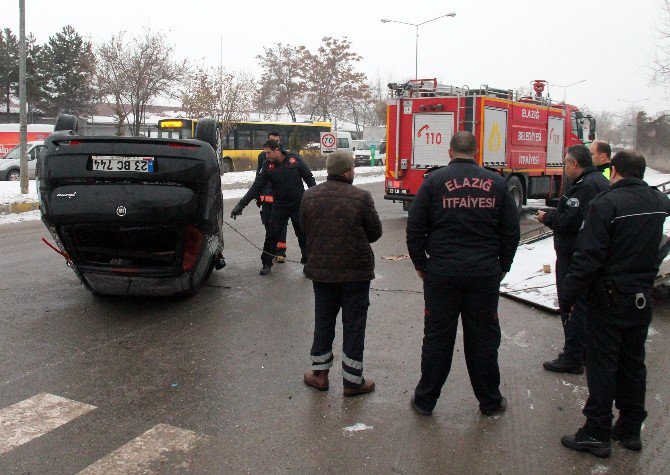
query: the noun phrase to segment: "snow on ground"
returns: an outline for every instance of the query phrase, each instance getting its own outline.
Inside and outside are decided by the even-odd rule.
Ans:
[[[554,311],[558,310],[558,304],[555,283],[555,265],[556,257],[553,245],[553,239],[549,237],[534,243],[519,246],[511,269],[501,284],[501,293],[521,299],[544,308]],[[644,180],[651,185],[657,185],[670,181],[670,174],[661,173],[652,169],[647,169]],[[670,220],[666,220],[665,229],[666,234],[670,233]],[[549,265],[550,273],[544,273],[543,265]],[[670,257],[664,261],[664,267],[670,264]]]
[[[20,182],[8,181],[0,181],[0,204],[9,204],[18,202],[37,201],[37,195],[34,180],[29,180],[29,193],[24,195],[20,193]]]

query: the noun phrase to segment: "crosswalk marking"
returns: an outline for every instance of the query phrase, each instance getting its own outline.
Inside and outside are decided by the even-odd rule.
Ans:
[[[206,440],[207,436],[198,435],[194,432],[163,424],[159,424],[127,443],[103,458],[81,471],[78,475],[107,475],[137,473],[149,473],[151,464],[167,457],[170,452],[187,452],[191,450],[200,442]]]
[[[47,393],[42,393],[8,407],[0,410],[0,455],[45,434],[97,408],[96,407]]]

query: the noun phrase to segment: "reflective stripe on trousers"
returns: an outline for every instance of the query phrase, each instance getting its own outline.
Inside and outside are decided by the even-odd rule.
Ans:
[[[342,373],[343,379],[355,384],[359,385],[363,383],[363,379],[362,375],[363,369],[363,363],[359,361],[350,358],[345,354],[343,354],[342,359]]]
[[[333,355],[332,351],[322,355],[311,355],[312,365],[312,370],[320,370],[331,369],[333,362]]]

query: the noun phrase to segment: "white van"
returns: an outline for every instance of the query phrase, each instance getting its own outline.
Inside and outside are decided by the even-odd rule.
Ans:
[[[342,131],[337,131],[337,151],[345,151],[349,152],[353,154],[354,150],[354,145],[351,133]]]

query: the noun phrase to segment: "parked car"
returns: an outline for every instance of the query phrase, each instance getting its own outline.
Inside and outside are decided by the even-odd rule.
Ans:
[[[164,139],[141,137],[77,136],[77,118],[65,115],[58,118],[54,133],[45,140],[45,148],[37,163],[38,180],[37,185],[42,219],[71,267],[86,287],[95,294],[143,295],[192,294],[207,281],[212,271],[223,267],[223,204],[218,160],[215,152],[218,136],[215,119],[202,119],[198,121],[195,140]]]
[[[370,146],[363,140],[353,140],[353,152],[356,166],[370,166],[371,155]]]
[[[0,160],[0,180],[17,181],[20,177],[20,146],[16,146],[8,152],[6,156]],[[27,142],[26,152],[28,156],[28,166],[29,178],[31,179],[35,178],[35,174],[37,159],[41,150],[44,148],[44,142],[42,141]]]

